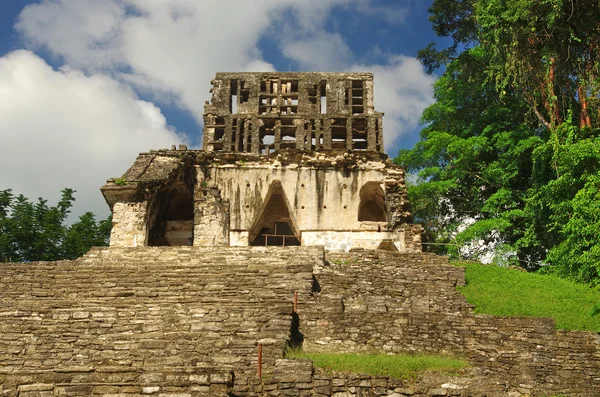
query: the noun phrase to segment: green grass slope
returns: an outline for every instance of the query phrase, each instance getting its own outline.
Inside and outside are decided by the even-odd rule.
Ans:
[[[365,374],[379,376],[387,376],[402,379],[414,379],[424,372],[437,372],[445,374],[453,374],[469,365],[466,361],[458,358],[432,355],[395,355],[340,353],[307,353],[297,350],[291,350],[286,353],[286,358],[307,358],[312,360],[314,365],[329,370]]]
[[[550,317],[554,318],[558,329],[595,331],[600,333],[600,315],[591,316],[595,304],[600,306],[600,291],[592,289],[584,285],[550,275],[523,272],[512,269],[497,266],[472,263],[456,262],[456,266],[464,266],[466,270],[467,285],[458,289],[465,295],[468,302],[476,306],[475,312],[503,316],[523,316]]]

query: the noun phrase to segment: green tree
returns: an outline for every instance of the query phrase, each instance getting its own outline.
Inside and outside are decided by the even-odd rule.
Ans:
[[[433,42],[418,55],[430,73],[442,65],[447,68],[435,86],[436,103],[425,110],[422,120],[427,124],[421,134],[421,141],[411,150],[401,152],[396,161],[419,174],[419,184],[408,189],[416,217],[424,223],[432,239],[447,240],[453,235],[459,244],[478,239],[500,241],[505,251],[516,253],[513,258],[525,267],[534,268],[548,262],[560,274],[593,283],[600,281],[595,263],[600,238],[589,232],[599,225],[591,210],[600,166],[599,140],[600,132],[600,84],[597,77],[600,72],[600,8],[595,0],[566,1],[562,0],[435,0],[430,10],[432,24],[438,35],[453,38],[453,43],[448,49],[438,50]],[[453,233],[465,218],[476,221],[460,233]]]
[[[419,52],[419,57],[430,73],[437,68],[460,56],[459,49],[480,46],[489,57],[484,73],[502,95],[508,89],[517,91],[541,124],[551,131],[566,120],[569,112],[582,128],[598,127],[600,103],[599,61],[600,47],[600,7],[596,0],[435,0],[430,9],[430,19],[437,34],[444,37],[452,37],[453,43],[448,49],[436,50],[434,42]]]
[[[102,246],[107,245],[108,240],[112,226],[111,217],[97,222],[94,214],[89,211],[80,216],[79,220],[70,226],[66,232],[63,244],[64,257],[69,258],[75,258],[79,257],[88,251],[92,246]]]
[[[92,213],[87,213],[81,216],[78,221],[69,226],[65,224],[74,200],[74,190],[70,189],[61,190],[61,198],[56,206],[49,206],[46,200],[39,198],[35,204],[22,195],[14,196],[10,188],[0,192],[0,262],[39,261],[47,261],[63,259],[74,259],[88,250],[91,246],[107,244],[111,226],[110,217],[97,223]]]
[[[418,185],[408,188],[415,218],[424,224],[430,241],[438,243],[450,242],[456,237],[455,242],[462,244],[474,239],[493,240],[501,233],[503,243],[513,245],[522,237],[522,233],[512,227],[515,222],[522,222],[525,199],[531,175],[533,150],[543,143],[543,134],[526,126],[526,106],[517,95],[509,93],[500,98],[494,86],[481,72],[489,60],[481,47],[475,47],[465,52],[457,59],[448,64],[446,71],[436,82],[434,94],[436,102],[424,111],[422,121],[428,124],[421,132],[421,139],[412,150],[402,150],[396,160],[410,172],[418,172]],[[457,236],[456,230],[467,218],[478,221]]]

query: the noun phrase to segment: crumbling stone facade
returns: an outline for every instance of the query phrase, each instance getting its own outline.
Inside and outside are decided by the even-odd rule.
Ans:
[[[319,245],[331,250],[347,251],[353,248],[384,248],[406,252],[421,252],[420,227],[411,224],[410,206],[407,197],[403,170],[394,164],[383,152],[382,114],[373,109],[373,75],[368,73],[218,73],[213,82],[212,101],[205,105],[203,150],[188,150],[184,147],[141,153],[132,167],[120,178],[110,180],[101,189],[114,214],[111,245],[127,247],[141,245],[262,246]]]
[[[212,83],[212,101],[205,106],[204,119],[205,124],[204,147],[209,152],[218,151],[266,154],[283,149],[313,150],[362,150],[383,152],[382,113],[375,112],[373,104],[373,75],[369,73],[274,73],[218,73]]]
[[[348,253],[325,252],[321,247],[177,247],[97,248],[75,261],[2,264],[0,282],[0,397],[65,397],[88,396],[122,397],[281,396],[377,396],[416,397],[435,396],[490,397],[561,396],[596,397],[600,388],[600,335],[590,332],[555,330],[553,319],[497,317],[473,314],[469,305],[455,287],[464,284],[464,269],[449,265],[446,258],[424,253],[402,253],[377,250],[358,250]],[[414,382],[358,374],[330,373],[314,368],[310,361],[284,359],[285,346],[302,346],[304,351],[350,352],[429,352],[454,354],[468,359],[470,366],[457,376],[425,375]],[[258,347],[262,346],[261,373],[258,377]]]

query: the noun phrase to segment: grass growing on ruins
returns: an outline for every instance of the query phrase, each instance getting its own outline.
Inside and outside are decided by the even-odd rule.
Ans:
[[[469,365],[466,361],[452,357],[428,355],[394,355],[372,354],[328,353],[305,353],[299,350],[292,350],[287,353],[287,358],[307,358],[313,361],[314,366],[330,370],[357,373],[380,376],[388,376],[400,379],[415,379],[420,374],[426,371],[433,371],[448,374],[452,374]]]
[[[459,288],[470,303],[476,306],[475,312],[503,316],[523,316],[550,317],[554,318],[558,329],[600,331],[600,315],[591,316],[595,306],[600,302],[600,291],[588,287],[556,276],[524,272],[498,266],[486,265],[470,262],[458,262],[454,264],[466,267],[467,286]]]

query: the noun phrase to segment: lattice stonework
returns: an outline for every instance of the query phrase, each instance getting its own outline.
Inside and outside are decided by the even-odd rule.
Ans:
[[[315,151],[350,150],[383,152],[382,113],[376,112],[373,105],[373,75],[369,73],[218,73],[212,83],[212,100],[205,104],[203,149],[209,152],[236,152],[266,154],[283,149],[294,149]]]

